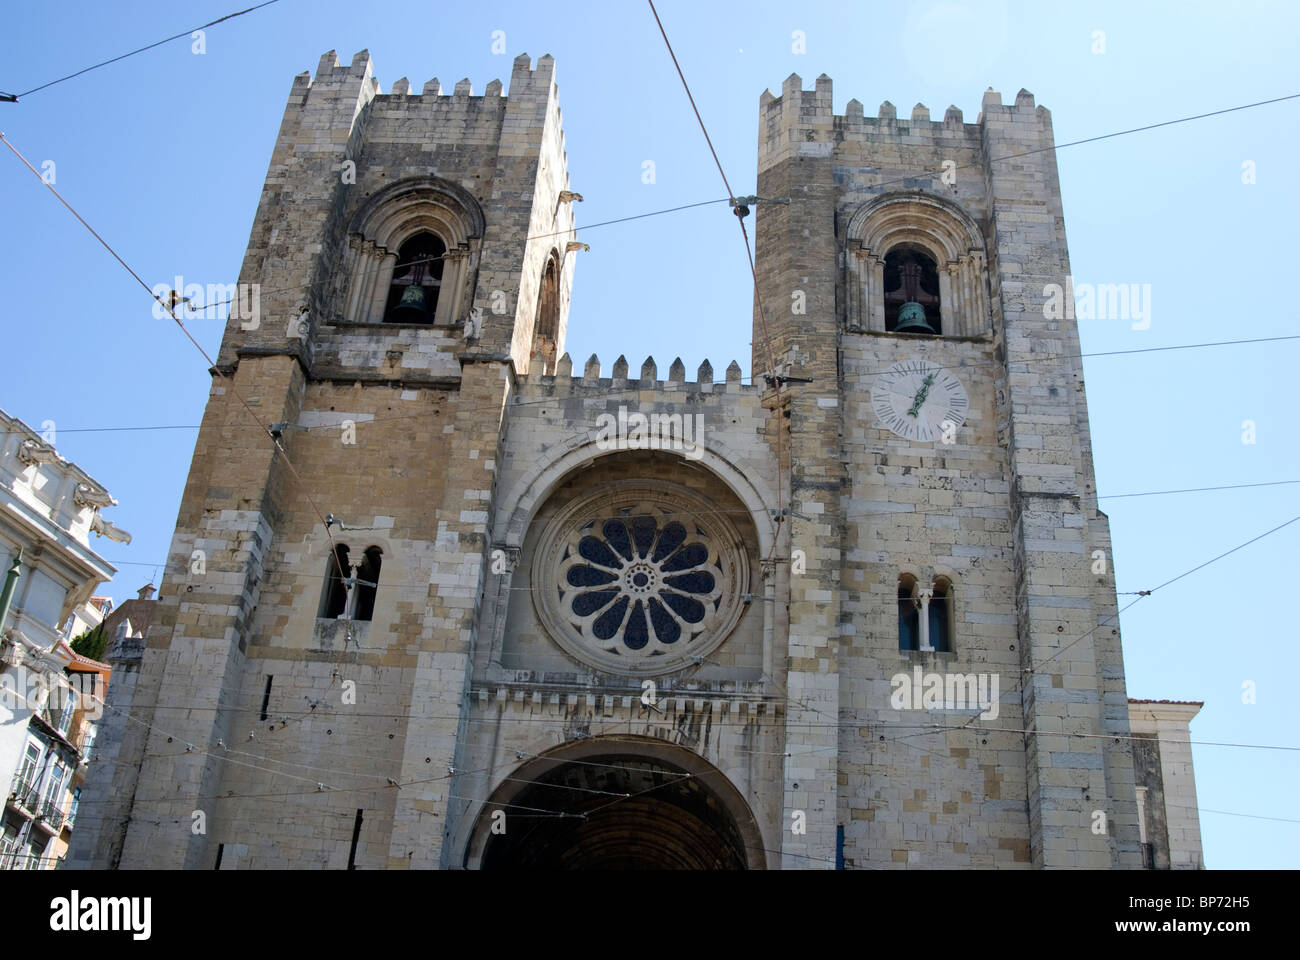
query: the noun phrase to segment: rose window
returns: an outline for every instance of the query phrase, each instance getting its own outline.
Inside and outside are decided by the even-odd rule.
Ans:
[[[694,662],[718,645],[738,619],[746,566],[737,535],[721,517],[700,504],[684,510],[680,497],[696,498],[682,490],[677,503],[657,502],[642,492],[617,498],[619,502],[573,506],[552,522],[541,542],[533,579],[540,580],[542,620],[553,628],[564,646],[584,660],[624,673],[666,672]]]

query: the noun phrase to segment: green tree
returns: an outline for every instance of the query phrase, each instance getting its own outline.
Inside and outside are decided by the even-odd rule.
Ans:
[[[69,645],[73,651],[92,660],[101,661],[108,643],[108,638],[102,623],[86,631],[71,641]]]

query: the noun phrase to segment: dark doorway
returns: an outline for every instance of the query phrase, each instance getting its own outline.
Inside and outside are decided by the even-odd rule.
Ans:
[[[613,753],[556,765],[505,800],[486,804],[478,828],[487,834],[480,865],[484,870],[742,870],[751,859],[741,831],[725,804],[708,783],[710,776],[691,775],[664,760]],[[491,833],[494,821],[505,832]]]

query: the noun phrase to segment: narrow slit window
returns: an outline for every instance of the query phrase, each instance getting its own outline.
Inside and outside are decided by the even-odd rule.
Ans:
[[[349,558],[349,547],[339,544],[329,559],[320,612],[322,618],[338,619],[346,614],[348,591],[347,579],[350,575]]]
[[[899,629],[899,649],[903,651],[919,649],[919,613],[917,603],[914,596],[915,582],[910,576],[900,578],[897,595]]]
[[[371,621],[373,616],[382,559],[382,551],[376,545],[365,549],[363,561],[358,569],[356,588],[358,592],[354,619],[361,621]]]
[[[942,578],[935,578],[933,593],[928,605],[929,629],[929,642],[936,651],[947,652],[952,651],[951,635],[952,613],[951,607],[952,599],[952,588],[950,583]]]
[[[359,808],[356,812],[347,869],[352,870],[356,869],[355,863],[360,834],[363,822],[363,809]]]

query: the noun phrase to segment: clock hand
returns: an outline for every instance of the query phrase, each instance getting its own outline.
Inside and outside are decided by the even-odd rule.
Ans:
[[[920,407],[924,402],[928,394],[929,389],[935,378],[935,374],[932,373],[926,377],[917,393],[912,406],[907,413],[913,417],[917,417]]]

